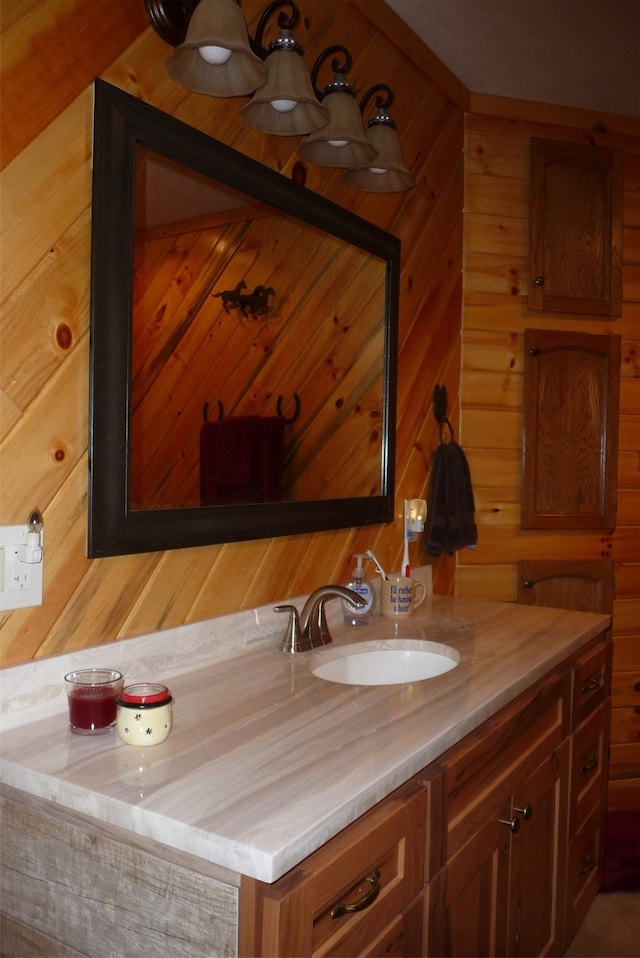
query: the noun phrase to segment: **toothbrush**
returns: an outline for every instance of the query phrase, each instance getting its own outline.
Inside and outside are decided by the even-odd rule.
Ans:
[[[366,557],[373,561],[378,571],[383,579],[387,580],[388,576],[371,550],[367,550],[365,553]]]
[[[404,539],[404,550],[402,563],[403,575],[409,579],[411,571],[409,553],[409,542],[411,538],[411,532],[406,531]]]

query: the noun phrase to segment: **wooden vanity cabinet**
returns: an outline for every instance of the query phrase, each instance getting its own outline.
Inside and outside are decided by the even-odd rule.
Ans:
[[[382,955],[416,957],[422,950],[423,902],[422,896],[427,799],[427,787],[413,779],[367,813],[278,881],[271,885],[249,879],[242,880],[239,954],[246,956],[309,956],[313,955],[370,956]]]
[[[582,656],[572,673],[570,790],[569,797],[566,919],[565,940],[569,942],[579,927],[602,882],[604,861],[604,827],[606,812],[609,746],[610,710],[610,670],[611,645],[602,642]]]
[[[610,645],[604,632],[576,657],[560,665],[273,884],[242,877],[88,817],[3,786],[2,873],[2,953],[49,958],[53,954],[92,955],[168,953],[186,958],[238,954],[245,958],[303,956],[452,956],[563,955],[601,883],[607,769]]]

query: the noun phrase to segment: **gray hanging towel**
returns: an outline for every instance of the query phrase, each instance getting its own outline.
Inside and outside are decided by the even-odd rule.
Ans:
[[[475,506],[469,467],[463,449],[452,439],[447,443],[441,441],[432,458],[428,495],[426,553],[431,556],[450,554],[461,548],[475,548],[477,541],[477,529],[474,518]]]

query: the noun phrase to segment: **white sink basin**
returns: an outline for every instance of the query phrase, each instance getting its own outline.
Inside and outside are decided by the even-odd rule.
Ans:
[[[387,640],[363,642],[335,648],[318,654],[312,665],[313,674],[328,681],[353,685],[379,685],[400,684],[426,680],[445,673],[456,667],[460,658],[459,653],[451,647],[434,642],[411,639],[392,639]]]

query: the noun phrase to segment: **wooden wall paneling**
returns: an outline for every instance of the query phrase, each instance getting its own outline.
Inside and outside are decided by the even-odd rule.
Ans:
[[[613,559],[619,590],[613,613],[614,678],[640,668],[640,635],[637,630],[640,596],[638,503],[637,432],[640,407],[637,398],[639,340],[636,278],[637,236],[640,213],[637,201],[640,170],[637,122],[623,117],[606,117],[594,139],[601,145],[625,149],[624,218],[626,233],[634,231],[624,251],[623,298],[622,315],[616,321],[543,312],[533,316],[526,303],[528,250],[513,259],[496,252],[500,240],[489,219],[528,222],[529,137],[553,137],[569,142],[588,143],[593,133],[593,114],[472,96],[472,112],[466,116],[465,209],[465,288],[463,312],[462,437],[466,438],[478,509],[479,538],[477,551],[457,555],[456,590],[461,595],[485,594],[505,600],[516,600],[516,563],[522,558]],[[533,326],[547,330],[569,329],[601,335],[618,332],[622,340],[618,474],[618,525],[613,533],[538,532],[518,529],[518,511],[520,496],[520,440],[516,423],[522,415],[521,358],[523,329]],[[632,791],[623,775],[625,759],[612,753],[610,797],[618,808],[628,805]],[[628,749],[628,743],[621,742],[612,749]],[[504,513],[491,513],[492,507],[500,509],[504,501]]]
[[[640,633],[636,632],[624,633],[616,633],[614,630],[613,641],[613,674],[623,672],[636,671],[640,670]]]
[[[3,171],[1,176],[3,235],[11,238],[11,255],[3,255],[1,264],[2,298],[6,298],[29,276],[73,222],[79,218],[90,205],[91,187],[90,163],[92,94],[89,87],[10,164]]]
[[[90,563],[86,556],[86,528],[87,458],[85,453],[43,511],[46,523],[45,536],[45,547],[48,551],[44,579],[46,602],[42,605],[23,610],[19,617],[5,612],[0,618],[0,661],[9,662],[38,656],[53,622],[60,616],[89,569]],[[69,634],[68,641],[78,641],[82,636]]]
[[[637,560],[637,527],[618,527],[614,534],[592,531],[559,535],[546,530],[534,531],[496,525],[482,526],[482,549],[466,556],[466,562],[480,563],[511,562],[523,557],[539,559],[548,558],[550,554],[559,554],[566,559],[595,558],[610,558],[617,562]],[[475,487],[476,483],[474,466],[478,459],[472,450],[468,457]],[[497,456],[494,468],[500,469],[502,457]]]
[[[640,618],[640,596],[636,593],[623,598],[617,599],[614,606],[615,624],[615,630],[617,635],[639,632]]]
[[[2,18],[2,48],[0,81],[3,89],[3,105],[0,135],[3,168],[69,105],[79,90],[88,85],[147,25],[143,4],[126,0],[97,0],[87,5],[85,0],[63,3],[58,0],[29,4],[5,3]],[[65,56],[63,51],[70,51],[71,56]]]
[[[527,258],[523,256],[499,256],[492,253],[464,253],[464,274],[465,290],[504,296],[526,296],[528,291],[528,282],[526,274]]]
[[[456,588],[458,593],[468,597],[479,598],[496,601],[512,601],[512,597],[517,591],[517,565],[513,563],[469,566],[465,564],[466,552],[459,556],[456,572]]]
[[[84,454],[87,444],[88,335],[86,333],[76,345],[28,407],[18,423],[1,444],[2,462],[2,495],[7,517],[15,515],[15,522],[23,522],[37,503],[43,512],[71,471]]]
[[[634,525],[638,518],[638,488],[619,488],[617,495],[618,508],[617,517],[618,524],[625,526]],[[619,463],[619,482],[623,481],[622,471]]]
[[[521,217],[522,210],[528,201],[528,185],[526,179],[514,177],[500,177],[496,176],[488,177],[481,173],[468,172],[465,178],[465,212],[505,217]]]
[[[599,113],[583,109],[559,106],[472,93],[470,97],[470,109],[467,115],[467,127],[470,133],[479,132],[506,135],[507,139],[538,137],[578,143],[600,145],[627,150],[633,154],[638,152],[639,143],[637,118],[620,114]]]
[[[616,594],[618,601],[632,599],[635,597],[640,597],[640,561],[636,561],[615,566]]]
[[[13,291],[2,304],[2,348],[0,352],[0,382],[3,391],[23,412],[67,357],[69,352],[88,331],[88,263],[83,263],[80,253],[89,243],[90,225],[89,211],[85,211],[51,247],[30,273]],[[3,434],[9,432],[3,417]]]
[[[528,249],[528,243],[526,235],[526,222],[522,217],[508,216],[496,216],[492,214],[467,212],[464,219],[465,227],[465,249],[471,253],[477,250],[490,249],[493,255],[501,256],[512,255],[519,257],[526,256]]]
[[[350,553],[372,542],[393,554],[401,550],[401,537],[393,526],[300,537],[293,543],[238,543],[183,553],[87,562],[84,551],[86,487],[80,480],[87,461],[79,458],[73,474],[48,493],[54,515],[45,515],[49,538],[59,551],[45,583],[45,606],[8,615],[2,621],[6,662],[170,625],[312,589],[321,581],[344,579],[351,565]],[[75,72],[68,106],[29,144],[6,172],[3,195],[11,197],[4,219],[10,225],[15,249],[2,284],[5,294],[19,289],[14,315],[37,294],[37,267],[45,283],[47,254],[77,222],[87,229],[90,209],[91,87]],[[445,170],[439,192],[448,197],[447,147],[438,148],[451,127],[445,95],[427,80],[420,67],[405,60],[394,37],[383,35],[357,7],[341,1],[313,9],[313,33],[321,45],[344,17],[362,82],[368,82],[373,67],[385,62],[397,96],[393,111],[408,147],[407,156],[418,160],[417,176],[430,159],[421,149],[423,144],[434,145],[434,172]],[[164,63],[169,48],[148,27],[101,73],[105,79],[247,151],[276,168],[290,169],[297,156],[287,138],[267,138],[244,127],[239,118],[239,104],[194,95],[168,79]],[[378,197],[345,189],[340,174],[317,169],[309,170],[331,197],[404,235],[404,217],[416,208],[420,193]],[[83,244],[78,225],[77,242],[64,264],[66,277],[73,276],[73,292],[66,293],[77,328],[70,329],[77,345],[86,326],[89,248]],[[86,372],[69,366],[66,354],[67,406],[80,456],[84,456],[86,427]],[[15,387],[26,400],[50,379],[51,343],[39,344],[41,358],[30,387],[21,371]],[[433,221],[418,241],[431,244],[442,224]],[[278,574],[281,548],[291,560],[291,574]],[[431,276],[433,256],[425,255],[419,282]],[[49,283],[51,298],[59,294],[63,269]],[[34,484],[23,483],[24,500],[33,498]],[[13,460],[13,447],[4,446],[3,461]],[[250,16],[258,15],[260,5],[245,3]],[[64,513],[58,511],[63,491],[69,494]],[[16,436],[22,427],[15,414],[10,417]],[[459,217],[449,199],[448,217]],[[443,363],[431,350],[430,358],[439,368]],[[425,200],[433,207],[434,196],[425,194]],[[68,464],[72,455],[62,448]],[[399,409],[399,427],[405,410]]]
[[[628,302],[636,303],[640,303],[640,267],[635,264],[625,264],[623,266],[623,282],[625,298]]]

